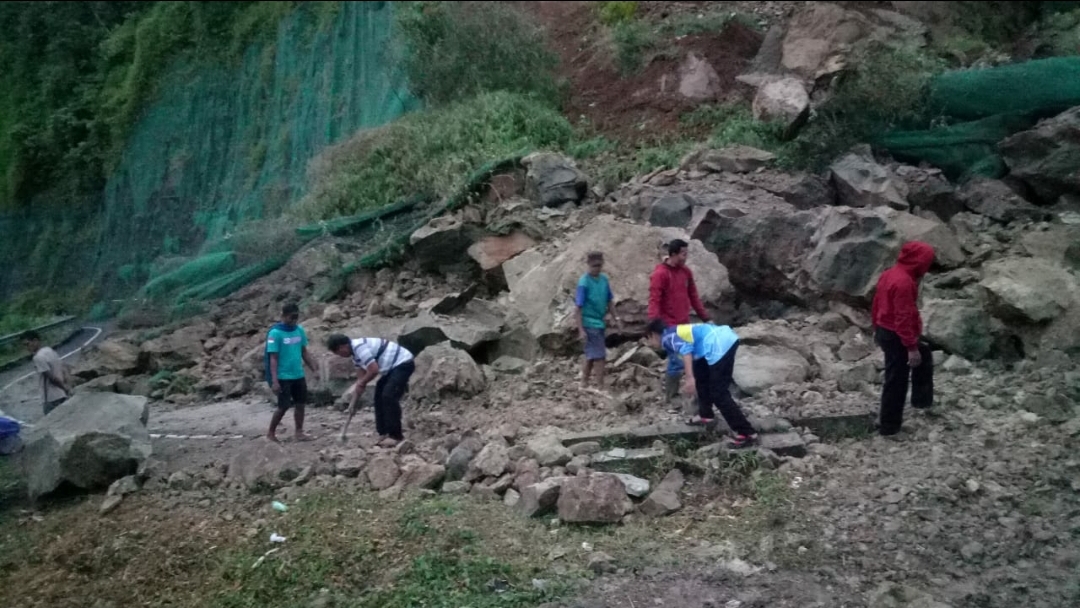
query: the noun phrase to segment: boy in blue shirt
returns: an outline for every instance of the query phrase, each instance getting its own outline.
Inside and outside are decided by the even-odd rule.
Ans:
[[[735,357],[740,339],[730,327],[707,324],[682,324],[669,331],[663,319],[653,319],[647,327],[647,340],[653,348],[662,348],[673,356],[681,356],[686,367],[692,370],[692,374],[687,374],[683,388],[685,394],[698,394],[699,415],[686,422],[692,425],[711,425],[715,422],[714,406],[718,409],[735,436],[733,443],[736,448],[751,445],[757,441],[757,433],[731,395],[729,389],[733,373]]]
[[[283,306],[281,322],[274,325],[267,336],[266,351],[266,379],[277,396],[277,408],[272,417],[267,437],[270,441],[277,442],[276,430],[286,411],[293,406],[295,427],[294,437],[298,442],[311,439],[303,431],[307,387],[303,367],[304,363],[314,374],[316,367],[307,347],[307,336],[302,327],[298,325],[299,309],[297,305],[289,303]]]
[[[598,387],[603,388],[606,369],[605,318],[609,313],[621,327],[621,323],[614,309],[614,299],[607,274],[602,273],[604,260],[602,252],[592,252],[587,255],[588,271],[578,281],[575,298],[577,323],[580,337],[584,344],[584,359],[582,375],[582,388],[588,389],[591,375],[595,367]]]

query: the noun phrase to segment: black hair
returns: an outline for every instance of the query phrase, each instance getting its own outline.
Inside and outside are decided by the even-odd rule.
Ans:
[[[40,335],[36,331],[32,330],[26,330],[21,336],[22,341],[26,342],[35,341],[40,341],[41,339]]]
[[[332,352],[337,352],[342,345],[351,345],[351,342],[350,338],[342,334],[331,334],[327,339],[327,348]]]
[[[604,262],[604,254],[599,251],[592,251],[587,254],[587,263]]]
[[[299,306],[295,303],[286,303],[282,308],[282,315],[284,316],[299,315]]]
[[[674,239],[667,244],[667,250],[669,254],[673,256],[678,254],[688,247],[688,243],[686,241],[679,239]]]
[[[658,335],[663,335],[667,328],[666,323],[661,319],[651,319],[646,328],[647,335],[657,334]]]

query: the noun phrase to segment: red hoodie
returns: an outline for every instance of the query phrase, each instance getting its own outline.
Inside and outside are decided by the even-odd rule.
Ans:
[[[648,318],[652,319],[661,318],[669,327],[690,322],[689,312],[692,307],[702,321],[709,319],[699,297],[692,271],[685,265],[676,268],[662,262],[654,270],[650,279],[650,292],[648,310]]]
[[[917,306],[919,280],[926,274],[934,260],[935,252],[931,246],[922,242],[908,242],[903,245],[896,264],[885,271],[878,281],[872,305],[872,319],[874,326],[895,332],[900,337],[902,344],[910,350],[917,348],[918,339],[922,333],[922,322]]]

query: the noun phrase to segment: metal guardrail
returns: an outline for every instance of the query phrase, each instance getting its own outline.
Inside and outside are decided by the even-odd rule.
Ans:
[[[27,331],[31,330],[40,332],[59,327],[76,321],[77,317],[69,315],[58,320],[29,329],[20,331],[15,333],[0,337],[0,346],[16,341]]]

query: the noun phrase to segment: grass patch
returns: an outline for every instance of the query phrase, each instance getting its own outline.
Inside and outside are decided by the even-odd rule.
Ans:
[[[381,207],[408,196],[420,193],[443,196],[462,185],[470,173],[491,159],[505,158],[525,149],[549,147],[562,149],[572,141],[573,131],[568,121],[551,106],[536,98],[503,92],[480,94],[474,98],[429,111],[408,115],[386,126],[361,132],[349,140],[329,148],[312,162],[310,172],[312,179],[311,193],[300,203],[299,215],[308,220],[327,219]]]
[[[534,95],[553,104],[558,97],[553,73],[556,58],[547,48],[542,30],[529,20],[520,10],[506,4],[471,2],[408,2],[397,9],[396,20],[403,44],[398,50],[401,64],[416,95],[432,104],[442,105],[487,91],[504,91]]]
[[[601,21],[608,26],[608,34],[619,70],[625,75],[635,74],[658,57],[673,57],[674,42],[686,36],[719,33],[732,22],[737,22],[752,29],[760,30],[761,26],[753,17],[732,11],[707,11],[693,14],[676,14],[657,23],[632,18],[617,18],[609,22],[601,13]],[[599,4],[632,4],[611,2]]]

